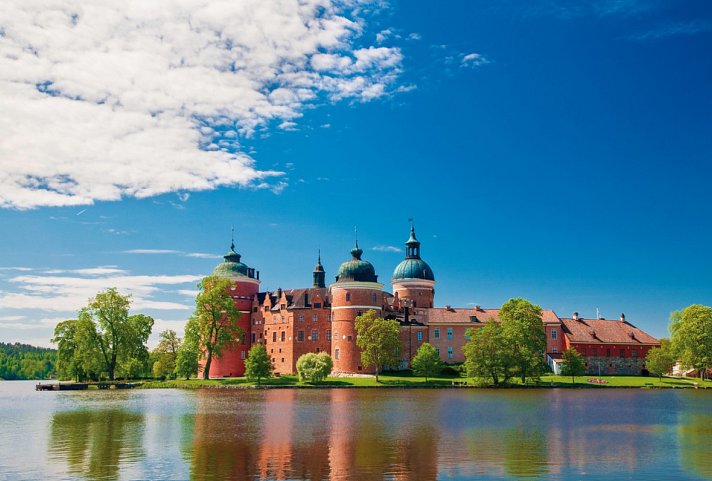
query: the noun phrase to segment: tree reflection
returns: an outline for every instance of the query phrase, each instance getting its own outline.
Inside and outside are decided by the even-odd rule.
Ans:
[[[678,428],[679,443],[680,445],[679,449],[681,456],[681,465],[690,469],[700,476],[708,479],[712,479],[712,415],[700,414],[692,414],[684,417],[685,422],[680,424]]]
[[[134,461],[144,456],[142,441],[144,429],[144,420],[142,415],[119,409],[58,412],[53,415],[50,433],[50,441],[49,456],[67,461],[69,474],[90,480],[118,480],[120,464],[129,461]]]

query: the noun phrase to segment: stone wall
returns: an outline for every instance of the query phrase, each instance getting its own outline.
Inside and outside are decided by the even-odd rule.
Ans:
[[[587,368],[587,374],[592,375],[599,375],[599,363],[600,365],[600,375],[640,375],[644,368],[644,359],[639,357],[615,357],[593,356],[585,356],[584,358]]]

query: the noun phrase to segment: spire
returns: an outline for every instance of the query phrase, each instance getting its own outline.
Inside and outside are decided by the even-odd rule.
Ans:
[[[234,226],[235,225],[231,226],[231,243],[230,247],[231,251],[234,251],[235,246],[234,243]]]
[[[358,241],[358,230],[356,226],[354,226],[355,238],[355,248],[350,251],[354,260],[360,260],[363,252],[363,250],[359,248]]]
[[[411,218],[411,222],[410,237],[405,243],[406,247],[406,258],[420,259],[420,243],[416,238],[414,226]]]
[[[321,263],[320,254],[320,250],[319,250],[317,263],[314,269],[313,276],[313,287],[320,288],[325,288],[325,271]]]

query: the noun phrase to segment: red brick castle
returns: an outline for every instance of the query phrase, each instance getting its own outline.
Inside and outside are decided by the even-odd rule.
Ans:
[[[332,356],[335,373],[365,373],[370,372],[361,362],[359,350],[356,345],[355,318],[369,310],[375,310],[379,316],[399,321],[402,347],[401,367],[406,369],[421,343],[428,342],[436,347],[443,361],[451,363],[464,361],[465,330],[480,327],[490,319],[498,320],[499,309],[434,307],[435,279],[432,269],[420,256],[420,244],[412,227],[406,245],[406,256],[396,267],[391,278],[392,294],[384,291],[372,264],[362,258],[363,252],[357,244],[351,251],[351,259],[341,264],[334,283],[327,287],[325,281],[326,274],[319,258],[313,272],[313,286],[305,288],[259,292],[259,272],[242,263],[232,244],[222,263],[215,268],[212,275],[230,279],[234,286],[230,292],[241,314],[239,324],[245,333],[243,338],[224,351],[222,357],[212,361],[210,377],[231,377],[245,374],[244,360],[251,345],[257,343],[264,344],[273,361],[275,373],[296,373],[296,360],[304,353],[328,352]],[[659,345],[659,341],[626,321],[624,315],[615,320],[580,318],[576,312],[571,318],[560,318],[551,310],[543,310],[542,318],[547,340],[547,361],[554,372],[560,371],[560,354],[571,347],[582,353],[590,374],[639,374],[645,371],[644,359],[649,349]]]

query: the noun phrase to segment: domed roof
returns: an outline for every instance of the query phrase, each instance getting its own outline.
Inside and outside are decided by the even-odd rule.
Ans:
[[[406,243],[406,257],[395,269],[392,276],[392,281],[408,279],[420,279],[433,281],[435,280],[433,272],[429,265],[420,258],[420,244],[415,235],[415,231],[413,226],[411,226],[410,236]]]
[[[233,243],[230,247],[230,251],[224,255],[224,261],[216,266],[212,274],[214,276],[228,278],[239,276],[249,276],[251,269],[246,265],[240,261],[241,255],[235,252]]]
[[[363,252],[358,246],[356,242],[356,247],[351,250],[352,259],[341,264],[336,277],[336,282],[356,281],[359,282],[377,282],[377,276],[374,267],[370,262],[362,260],[361,256]]]
[[[429,265],[421,259],[407,258],[400,262],[393,272],[392,280],[413,279],[421,279],[434,281],[435,280],[433,272]]]

